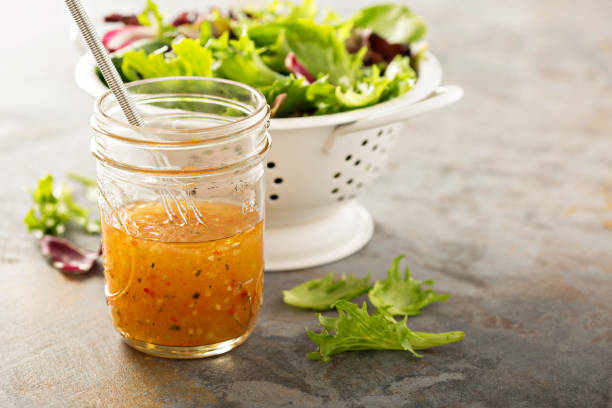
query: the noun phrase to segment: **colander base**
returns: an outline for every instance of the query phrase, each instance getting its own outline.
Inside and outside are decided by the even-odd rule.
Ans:
[[[368,243],[373,235],[374,227],[373,219],[367,210],[355,200],[349,202],[333,215],[303,224],[271,228],[266,227],[264,238],[265,242],[265,271],[282,271],[309,268],[340,260],[356,252]]]

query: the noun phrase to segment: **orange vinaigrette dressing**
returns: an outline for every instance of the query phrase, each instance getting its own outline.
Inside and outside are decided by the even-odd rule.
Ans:
[[[185,224],[179,216],[170,221],[161,203],[143,203],[122,209],[119,216],[124,220],[122,229],[115,228],[102,220],[102,233],[107,299],[115,326],[125,338],[155,345],[185,347],[207,345],[238,338],[251,331],[258,316],[262,301],[263,277],[263,223],[255,213],[243,214],[241,207],[233,204],[202,202],[196,204],[205,223],[196,223],[192,213]]]

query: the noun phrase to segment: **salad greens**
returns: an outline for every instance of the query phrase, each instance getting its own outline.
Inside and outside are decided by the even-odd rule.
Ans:
[[[354,27],[369,29],[384,38],[389,42],[396,43],[411,43],[422,39],[426,32],[426,26],[423,20],[405,6],[397,4],[384,4],[369,7],[361,10],[353,16],[352,20]]]
[[[87,232],[94,234],[100,232],[100,220],[91,218],[91,211],[77,204],[73,198],[71,190],[67,186],[62,185],[55,192],[53,176],[47,175],[39,180],[36,188],[32,193],[32,197],[34,205],[25,216],[24,221],[29,231],[34,231],[38,236],[47,235],[62,235],[66,230],[67,225],[72,222],[79,226]],[[71,175],[71,178],[76,180],[87,186],[95,185],[95,181],[79,176]]]
[[[404,256],[396,257],[387,272],[387,278],[381,281],[377,281],[368,295],[371,303],[380,310],[393,315],[398,315],[411,316],[418,315],[421,309],[437,301],[447,301],[451,296],[447,294],[437,294],[433,289],[429,288],[424,289],[424,285],[434,285],[433,280],[420,281],[412,278],[408,266],[405,270],[404,280],[400,277],[399,264]]]
[[[122,57],[121,69],[124,76],[131,81],[140,79],[142,77],[148,78],[170,76],[211,76],[212,54],[210,50],[200,46],[198,41],[187,38],[178,43],[174,44],[173,49],[174,56],[166,59],[163,53],[152,53],[147,55],[144,50],[134,50],[127,53]]]
[[[325,278],[311,280],[303,283],[291,289],[283,292],[283,298],[285,303],[298,307],[322,311],[332,309],[334,304],[338,301],[344,299],[349,300],[367,292],[371,289],[369,276],[362,279],[355,278],[351,275],[347,276],[343,275],[340,279],[334,279],[332,273]]]
[[[125,81],[167,76],[212,76],[240,81],[255,87],[264,94],[276,117],[282,117],[327,114],[365,107],[397,97],[411,89],[417,78],[412,55],[423,55],[412,49],[414,42],[422,38],[426,30],[423,21],[405,6],[390,4],[365,8],[344,21],[332,12],[320,13],[314,0],[304,0],[302,4],[276,0],[259,10],[243,9],[225,16],[217,10],[188,19],[185,12],[171,24],[166,24],[154,1],[147,0],[145,9],[138,17],[139,25],[155,27],[156,35],[148,41],[129,42],[113,54],[113,60]],[[380,54],[385,58],[371,58]]]
[[[159,11],[157,4],[150,0],[146,0],[146,5],[143,11],[139,14],[137,16],[138,21],[141,26],[150,26],[156,29],[157,33],[157,40],[172,40],[172,36],[173,26],[164,24],[162,15]]]
[[[464,338],[464,332],[433,333],[415,332],[406,327],[408,316],[418,315],[420,309],[436,301],[446,301],[451,295],[439,295],[430,288],[423,290],[423,285],[434,285],[432,280],[422,282],[411,278],[408,268],[406,268],[404,280],[399,275],[399,264],[404,255],[395,258],[387,273],[387,279],[376,281],[373,287],[370,286],[370,278],[359,279],[342,275],[340,279],[335,280],[331,274],[325,278],[310,280],[282,293],[285,303],[298,307],[322,311],[334,308],[338,311],[338,317],[327,317],[317,314],[317,319],[322,330],[319,334],[306,329],[308,337],[318,346],[317,351],[307,354],[310,359],[326,362],[330,361],[330,356],[347,351],[360,350],[406,350],[419,357],[422,357],[414,351],[459,341]],[[370,301],[377,309],[372,315],[368,314],[365,301],[361,307],[348,301],[368,291]],[[398,322],[392,315],[404,315],[403,320]]]
[[[464,339],[464,332],[459,331],[442,333],[428,333],[411,331],[406,325],[407,316],[400,323],[384,313],[376,312],[371,315],[368,314],[365,301],[361,308],[354,304],[345,300],[340,300],[334,305],[338,312],[338,317],[327,317],[317,314],[318,322],[323,329],[322,333],[317,333],[307,330],[307,335],[317,346],[317,351],[306,354],[310,359],[325,362],[330,362],[330,356],[348,351],[365,350],[403,350],[411,352],[415,357],[423,357],[415,351],[460,341]]]

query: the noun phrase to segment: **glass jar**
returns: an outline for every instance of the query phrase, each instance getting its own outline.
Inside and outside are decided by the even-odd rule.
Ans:
[[[96,159],[107,301],[115,327],[129,345],[143,352],[161,357],[184,358],[206,357],[226,352],[242,343],[254,328],[262,302],[263,280],[264,158],[271,142],[268,134],[269,108],[262,94],[246,85],[221,79],[176,77],[138,81],[126,85],[146,123],[142,128],[127,123],[114,96],[109,91],[97,100],[92,121],[94,132],[91,148]]]

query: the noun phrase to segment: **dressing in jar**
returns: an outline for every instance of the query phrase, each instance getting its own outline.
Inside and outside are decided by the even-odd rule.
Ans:
[[[253,329],[262,303],[263,279],[264,157],[270,145],[268,132],[269,108],[262,94],[247,86],[225,79],[191,78],[162,78],[129,83],[128,89],[145,121],[144,127],[131,126],[124,120],[116,100],[110,92],[98,98],[92,120],[94,131],[92,151],[97,160],[99,200],[102,224],[102,237],[107,301],[115,327],[131,347],[156,356],[178,358],[194,358],[214,355],[229,351],[244,341]]]

